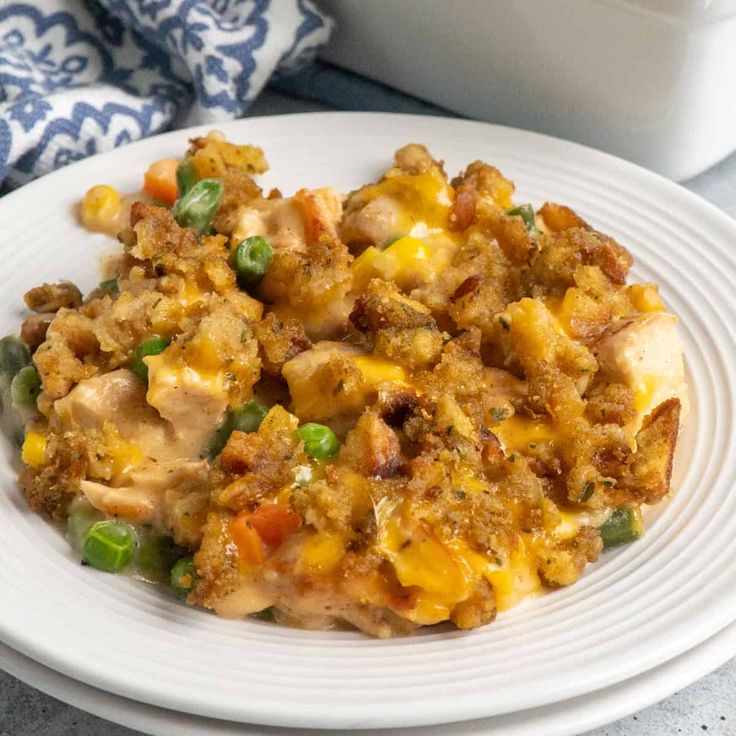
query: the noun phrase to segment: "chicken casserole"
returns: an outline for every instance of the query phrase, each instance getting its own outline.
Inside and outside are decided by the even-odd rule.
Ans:
[[[476,161],[453,180],[420,144],[406,145],[381,179],[344,196],[332,188],[263,193],[254,179],[268,168],[262,151],[211,135],[193,140],[183,159],[156,161],[146,173],[142,195],[123,198],[109,186],[88,191],[79,209],[84,225],[117,235],[122,249],[113,275],[85,297],[72,283],[43,284],[25,295],[31,313],[15,336],[0,341],[4,427],[22,448],[19,484],[31,507],[63,525],[82,561],[107,572],[129,572],[148,581],[170,583],[185,601],[233,618],[253,615],[308,629],[348,625],[382,638],[447,621],[464,630],[482,625],[527,596],[574,583],[603,550],[642,536],[642,507],[667,497],[678,430],[688,406],[677,318],[667,311],[654,284],[626,284],[632,258],[625,248],[562,205],[547,203],[538,210],[512,202],[514,185],[492,166]]]

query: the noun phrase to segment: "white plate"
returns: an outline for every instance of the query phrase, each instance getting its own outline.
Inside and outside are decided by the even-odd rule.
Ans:
[[[363,731],[364,736],[499,736],[572,736],[606,724],[647,707],[706,674],[727,661],[736,650],[736,623],[731,625],[693,649],[646,673],[588,695],[526,711],[483,719],[414,729]],[[110,694],[61,675],[0,644],[0,660],[3,669],[27,683],[56,698],[101,717],[154,736],[287,736],[295,733],[293,729],[248,725],[190,715],[146,705]],[[299,730],[299,736],[321,736],[325,731]],[[332,731],[330,736],[347,736],[350,732]]]
[[[736,357],[734,298],[736,224],[710,205],[668,181],[625,162],[576,145],[526,132],[465,121],[413,116],[331,113],[241,120],[222,127],[231,139],[263,145],[273,170],[263,182],[289,192],[300,186],[334,185],[345,191],[376,176],[389,163],[392,151],[407,141],[422,141],[444,160],[450,173],[478,157],[493,163],[518,183],[518,201],[551,199],[570,205],[601,230],[612,234],[632,250],[637,262],[634,277],[659,281],[666,300],[681,318],[694,409],[678,449],[674,499],[653,514],[646,539],[607,556],[577,583],[504,614],[491,626],[468,633],[434,629],[405,639],[378,642],[352,633],[294,631],[259,622],[230,622],[177,604],[151,588],[75,565],[63,539],[27,509],[13,488],[13,474],[2,466],[0,484],[9,490],[0,497],[0,640],[22,653],[73,678],[124,697],[170,709],[222,719],[282,726],[360,728],[436,724],[526,710],[599,690],[657,666],[699,644],[736,619],[736,493],[736,453],[731,445],[736,397],[731,376]],[[30,185],[0,201],[5,259],[0,303],[0,333],[16,329],[22,291],[43,280],[70,276],[86,288],[96,283],[96,254],[110,248],[106,239],[82,232],[72,219],[73,204],[89,185],[106,182],[126,190],[136,188],[149,161],[181,153],[189,136],[203,129],[172,133],[81,162]]]

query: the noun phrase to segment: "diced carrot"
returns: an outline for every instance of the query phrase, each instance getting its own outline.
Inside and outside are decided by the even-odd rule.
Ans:
[[[229,531],[238,548],[240,556],[244,561],[251,565],[258,565],[262,563],[264,558],[263,542],[259,534],[251,524],[248,519],[248,514],[240,513],[229,523]]]
[[[251,526],[257,531],[261,538],[269,547],[274,548],[279,546],[285,537],[298,529],[301,524],[301,517],[289,509],[285,504],[266,504],[260,507],[246,517]]]
[[[164,202],[170,205],[174,203],[178,195],[178,190],[176,174],[179,163],[178,159],[170,158],[160,160],[151,164],[144,176],[144,191],[151,196]]]

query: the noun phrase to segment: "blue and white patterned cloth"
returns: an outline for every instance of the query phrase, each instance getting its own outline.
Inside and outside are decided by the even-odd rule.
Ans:
[[[327,40],[333,23],[308,0],[24,0],[0,0],[0,184],[5,191],[78,159],[172,128],[201,123],[214,123],[242,116],[272,75],[292,72],[311,59],[319,46]]]

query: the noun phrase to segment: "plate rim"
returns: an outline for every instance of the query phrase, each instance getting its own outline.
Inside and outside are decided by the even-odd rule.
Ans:
[[[428,116],[397,113],[325,112],[313,112],[248,118],[221,124],[209,124],[165,133],[133,143],[123,148],[101,153],[70,165],[78,170],[111,155],[121,155],[121,151],[130,150],[130,146],[143,148],[157,142],[165,143],[218,127],[228,129],[236,127],[246,132],[247,126],[255,121],[278,123],[283,120],[297,121],[302,118],[357,119],[409,119],[417,122],[427,120],[455,126],[467,126],[483,129],[492,141],[494,132],[519,134],[544,141],[548,144],[561,145],[582,151],[585,156],[592,156],[615,167],[620,171],[634,172],[646,184],[647,180],[655,183],[700,208],[707,207],[711,221],[736,233],[736,222],[730,216],[702,198],[660,175],[627,161],[584,145],[547,135],[512,127],[442,116]],[[31,196],[36,190],[55,185],[70,168],[64,168],[30,183],[3,197],[3,201],[13,203],[22,196]],[[18,651],[42,662],[46,659],[54,659],[29,642],[17,639],[12,632],[5,632],[0,619],[0,639],[7,642]],[[409,721],[400,721],[395,716],[376,721],[376,725],[408,725]],[[316,725],[315,721],[292,713],[290,725],[309,724]],[[67,663],[59,662],[53,668],[70,676],[76,677],[66,670],[75,668]],[[351,721],[348,713],[339,717],[346,723]],[[85,679],[94,680],[94,672],[90,669]],[[436,716],[432,716],[429,722],[438,722]],[[698,642],[690,640],[689,645],[693,646]],[[247,716],[254,719],[257,715],[251,713]],[[679,655],[675,651],[669,658]],[[729,622],[734,618],[728,614]],[[0,202],[0,212],[3,206]]]
[[[34,188],[62,178],[71,168],[80,168],[91,162],[114,153],[145,145],[153,141],[166,141],[175,139],[183,134],[193,135],[219,128],[246,124],[252,121],[278,121],[282,119],[337,118],[368,118],[383,119],[387,118],[441,121],[448,123],[523,134],[532,138],[557,143],[592,154],[600,159],[631,170],[664,184],[689,199],[707,207],[715,217],[730,225],[736,224],[736,219],[723,210],[700,195],[686,188],[682,184],[637,163],[586,144],[580,143],[571,139],[514,126],[447,115],[395,112],[327,110],[250,116],[224,121],[200,124],[166,131],[130,142],[124,145],[99,152],[61,167],[6,193],[0,198],[0,202],[11,200],[22,192],[26,193]]]
[[[475,720],[395,731],[391,734],[384,730],[362,730],[366,736],[408,736],[421,733],[426,736],[537,736],[542,725],[546,736],[572,736],[605,726],[659,703],[680,690],[698,681],[726,664],[736,656],[736,621],[690,650],[652,669],[598,691],[530,710]],[[155,736],[210,736],[210,725],[218,726],[214,736],[235,736],[236,731],[242,736],[285,736],[295,732],[285,727],[247,724],[191,715],[128,699],[66,676],[0,643],[0,668],[27,685],[94,716]],[[564,707],[567,723],[551,725],[544,722],[552,717],[551,709]],[[151,726],[152,718],[156,719],[156,730],[143,730]],[[347,736],[349,732],[334,730],[335,736]],[[525,722],[529,714],[534,717],[533,726]],[[304,736],[315,736],[314,730],[310,729]],[[227,727],[225,733],[218,729],[223,726]],[[13,664],[7,668],[8,657]]]

